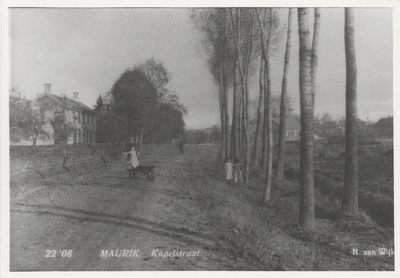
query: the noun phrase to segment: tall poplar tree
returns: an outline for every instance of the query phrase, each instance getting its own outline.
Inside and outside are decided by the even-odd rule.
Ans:
[[[300,153],[300,196],[299,219],[299,224],[303,230],[309,230],[311,231],[315,229],[315,208],[314,185],[313,153],[314,147],[313,121],[314,117],[314,106],[311,83],[311,55],[310,42],[309,19],[309,8],[298,8],[299,38],[299,74],[300,96],[301,126]]]
[[[342,206],[342,211],[348,215],[354,215],[358,213],[358,157],[357,114],[357,73],[356,54],[354,38],[354,10],[351,8],[345,8],[345,44],[346,66],[346,145],[344,190]]]
[[[292,21],[294,10],[294,8],[290,8],[288,15],[288,23],[287,36],[285,56],[284,63],[284,69],[282,81],[282,88],[280,110],[280,120],[279,131],[278,154],[277,170],[276,181],[276,185],[279,186],[283,182],[284,166],[285,137],[286,133],[287,104],[287,80],[289,68],[290,55],[291,45],[292,25]]]

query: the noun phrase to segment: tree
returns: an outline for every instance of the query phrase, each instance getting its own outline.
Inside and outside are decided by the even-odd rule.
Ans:
[[[187,108],[179,102],[179,97],[166,86],[171,78],[163,63],[152,58],[148,60],[144,63],[126,70],[114,84],[108,95],[106,107],[111,106],[111,110],[105,109],[100,115],[97,124],[99,140],[107,142],[116,140],[121,141],[131,141],[139,143],[139,150],[144,141],[150,143],[163,143],[184,133],[184,124],[183,117],[187,112]],[[115,134],[106,128],[110,125]]]
[[[244,184],[248,184],[249,179],[250,153],[249,119],[249,95],[248,88],[249,70],[252,59],[252,55],[254,54],[254,50],[253,43],[254,45],[255,17],[255,9],[243,9],[239,8],[237,9],[230,9],[230,16],[234,43],[235,47],[237,66],[241,81],[242,103],[243,119],[244,151],[245,170],[244,173]]]
[[[291,42],[292,24],[292,20],[294,9],[290,7],[288,17],[288,23],[287,36],[286,49],[284,63],[284,71],[282,81],[282,91],[281,96],[280,115],[279,134],[278,151],[278,158],[277,167],[276,182],[277,186],[283,182],[284,166],[284,157],[286,128],[287,106],[287,79],[289,67],[290,56]]]
[[[128,135],[124,134],[124,130],[122,130],[118,127],[116,116],[110,111],[105,111],[100,112],[97,116],[96,125],[96,137],[98,143],[104,143],[119,142],[124,140]]]
[[[272,95],[271,97],[272,111],[272,119],[275,121],[279,122],[280,118],[280,114],[281,96],[276,95]],[[249,106],[249,124],[253,124],[257,122],[258,113],[259,99],[254,99],[250,101]],[[286,113],[287,117],[291,116],[293,113],[293,104],[294,100],[290,96],[286,94],[285,102],[286,104]],[[261,132],[262,130],[262,123],[261,125]],[[264,114],[262,113],[262,118]]]
[[[76,119],[73,115],[72,112],[67,110],[66,98],[64,97],[62,100],[62,105],[60,105],[55,108],[54,117],[50,122],[53,128],[54,132],[54,144],[63,143],[64,145],[64,150],[63,167],[66,167],[66,162],[68,158],[68,141],[69,139],[77,128],[77,124],[75,123]],[[44,97],[42,101],[47,101]]]
[[[313,151],[314,147],[313,121],[314,117],[314,105],[311,84],[311,55],[310,42],[309,19],[309,8],[298,8],[299,38],[299,68],[300,101],[301,121],[300,158],[300,198],[299,219],[299,223],[303,230],[315,230],[315,208],[314,185]]]
[[[259,80],[259,91],[260,89],[259,97],[257,115],[256,133],[255,134],[254,144],[253,157],[252,164],[259,166],[259,149],[261,142],[261,131],[262,125],[261,123],[263,118],[264,110],[264,72],[265,70],[263,58],[261,57],[260,65]]]
[[[147,129],[147,133],[144,134],[146,141],[151,142],[164,143],[170,139],[175,138],[184,133],[184,126],[183,115],[187,114],[187,109],[184,105],[180,103],[179,97],[173,91],[168,88],[168,84],[171,78],[171,76],[163,63],[153,58],[150,58],[144,63],[134,68],[142,71],[157,90],[157,98],[156,113],[153,117],[151,123]]]
[[[153,85],[157,90],[158,95],[161,100],[165,97],[168,92],[166,85],[169,83],[170,79],[170,75],[162,62],[155,59],[156,58],[146,59],[145,63],[141,64],[135,68],[144,73],[148,79]]]
[[[318,47],[319,43],[320,23],[320,8],[315,8],[314,13],[314,29],[312,47],[312,52],[311,77],[313,102],[315,103],[316,85],[316,80],[318,61]]]
[[[345,119],[335,120],[332,117],[329,113],[324,113],[321,118],[315,120],[315,129],[316,129],[320,130],[323,134],[325,136],[341,135],[344,134],[345,126]]]
[[[131,140],[135,137],[143,138],[143,133],[150,129],[154,120],[154,116],[156,115],[157,97],[157,89],[142,71],[137,68],[127,69],[114,84],[110,92],[113,99],[113,112],[116,116],[119,128],[125,129],[128,136],[125,140]]]
[[[229,28],[227,9],[193,9],[191,13],[191,20],[195,27],[197,29],[202,33],[203,37],[202,44],[210,70],[218,87],[218,90],[222,136],[220,156],[226,158],[230,156],[229,115],[228,105],[229,103],[229,78],[233,79],[233,74],[234,63],[231,39],[229,35],[231,31]]]
[[[32,144],[35,146],[38,139],[42,140],[46,140],[50,138],[50,133],[47,127],[49,122],[45,112],[53,109],[53,104],[42,99],[38,99],[34,101],[18,98],[10,96],[9,100],[10,108],[10,138],[14,141],[18,141],[22,139],[27,140],[32,140]]]
[[[240,118],[240,102],[239,79],[239,75],[238,70],[237,59],[235,59],[234,73],[233,92],[233,101],[232,124],[232,131],[231,135],[232,139],[232,151],[231,149],[233,159],[240,159],[241,155],[240,150],[240,124],[239,126]]]
[[[103,99],[101,95],[99,95],[98,100],[97,98],[96,104],[94,108],[94,110],[98,115],[101,111],[105,110],[105,107]]]
[[[357,112],[357,74],[356,53],[354,39],[354,10],[351,8],[345,8],[345,44],[346,66],[346,145],[344,191],[342,205],[342,211],[348,215],[354,215],[358,213],[358,157]]]
[[[185,125],[183,120],[183,116],[182,112],[169,105],[165,103],[161,103],[157,108],[157,115],[154,121],[153,126],[145,136],[145,141],[149,142],[160,143],[164,143],[183,134],[185,130]]]
[[[264,91],[265,89],[264,102],[264,111],[263,134],[263,154],[262,165],[266,172],[266,180],[264,188],[263,201],[265,202],[270,199],[270,192],[272,185],[272,169],[273,147],[272,120],[271,74],[270,58],[273,51],[274,45],[277,45],[279,38],[279,24],[278,9],[267,8],[259,11],[257,15],[260,29],[262,55],[265,66]]]

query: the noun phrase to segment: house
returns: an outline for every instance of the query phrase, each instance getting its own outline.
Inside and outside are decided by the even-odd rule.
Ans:
[[[285,142],[286,141],[290,142],[299,141],[300,139],[300,133],[301,127],[300,122],[298,118],[294,116],[289,116],[286,120]],[[273,140],[274,142],[278,142],[279,138],[279,120],[272,119],[273,131]],[[254,139],[256,131],[256,124],[252,124],[249,126],[250,136],[250,141],[254,143]],[[262,129],[261,127],[261,131],[262,133]]]
[[[375,142],[378,140],[389,139],[393,139],[393,117],[389,116],[385,118],[382,118],[373,124],[367,121],[367,122],[360,119],[357,120],[358,135],[359,144],[369,144]],[[328,144],[345,144],[346,138],[345,131],[344,127],[340,134],[335,134],[328,137]]]
[[[94,110],[78,101],[78,92],[73,92],[73,99],[68,98],[64,95],[59,96],[51,93],[51,84],[45,84],[44,93],[38,95],[36,100],[44,100],[53,104],[52,109],[46,110],[46,117],[48,120],[47,128],[52,138],[44,142],[38,142],[38,144],[60,144],[62,141],[59,134],[53,128],[50,123],[53,120],[62,117],[68,123],[70,123],[73,129],[72,134],[68,139],[68,144],[92,143],[96,142],[96,116]]]
[[[393,139],[393,117],[389,116],[388,117],[379,119],[375,124],[371,125],[372,131],[376,139]]]
[[[301,126],[300,122],[298,118],[293,116],[289,116],[286,120],[286,126],[285,141],[299,141],[300,139],[300,134]],[[279,129],[279,125],[278,123],[278,127]]]

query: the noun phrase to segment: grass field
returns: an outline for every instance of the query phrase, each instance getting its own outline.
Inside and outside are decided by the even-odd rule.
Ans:
[[[195,146],[190,150],[192,163],[198,162],[201,167],[190,178],[192,184],[197,184],[194,188],[206,196],[205,210],[209,213],[223,234],[222,238],[228,253],[232,245],[238,261],[252,261],[256,269],[293,270],[394,270],[394,258],[387,256],[369,256],[360,251],[374,250],[393,247],[394,241],[393,224],[393,195],[385,193],[393,190],[393,165],[392,158],[382,158],[386,162],[381,164],[382,157],[376,156],[374,162],[384,170],[376,169],[376,174],[370,179],[366,179],[363,173],[369,173],[369,163],[363,163],[364,158],[371,162],[371,157],[361,157],[360,170],[361,175],[360,190],[360,206],[362,210],[358,218],[341,218],[338,212],[340,207],[342,183],[333,179],[341,174],[344,161],[336,158],[316,160],[316,165],[320,164],[316,180],[316,214],[317,228],[314,233],[302,233],[297,225],[299,199],[297,179],[286,180],[284,186],[272,191],[272,200],[266,204],[262,204],[262,198],[264,175],[257,170],[253,170],[252,177],[248,186],[226,184],[223,179],[223,164],[216,156],[219,146]],[[298,168],[298,152],[293,145],[287,149],[287,158],[293,168],[292,175]],[[379,210],[378,203],[382,208],[388,201],[387,197],[391,203],[383,212]],[[333,169],[337,170],[331,178],[324,176]],[[352,255],[353,248],[360,250],[359,255]],[[372,219],[386,219],[379,224]],[[249,269],[239,264],[237,269]]]

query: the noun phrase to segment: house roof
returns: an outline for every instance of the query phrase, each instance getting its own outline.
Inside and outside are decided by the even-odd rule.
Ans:
[[[84,104],[78,101],[65,97],[63,97],[48,93],[44,93],[40,95],[39,96],[38,98],[46,97],[50,99],[56,103],[60,105],[65,105],[66,109],[82,111],[85,111],[90,113],[94,113],[94,110],[90,108]]]
[[[376,127],[387,127],[392,128],[393,126],[393,117],[385,117],[387,118],[382,118],[377,121],[374,125]]]
[[[293,116],[288,116],[286,120],[286,130],[300,130],[301,128],[300,122],[299,119]],[[272,121],[274,126],[275,125],[278,129],[279,125],[279,119],[273,119]],[[252,124],[254,125],[250,125],[248,126],[256,128],[256,124]]]

